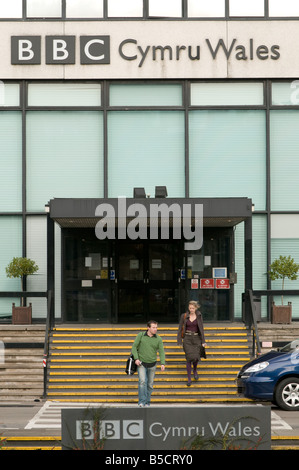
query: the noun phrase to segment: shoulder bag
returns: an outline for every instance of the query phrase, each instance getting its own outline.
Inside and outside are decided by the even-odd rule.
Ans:
[[[131,353],[126,362],[126,366],[125,371],[127,375],[132,375],[137,371],[137,367],[138,367],[136,364],[132,353]],[[142,337],[141,335],[138,345],[139,345]]]

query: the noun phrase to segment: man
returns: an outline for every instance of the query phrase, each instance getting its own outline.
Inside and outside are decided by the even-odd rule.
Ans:
[[[155,375],[157,358],[157,352],[159,352],[160,361],[161,363],[161,371],[165,371],[165,356],[163,344],[161,337],[157,333],[158,324],[154,321],[149,321],[147,324],[147,332],[140,332],[137,336],[132,347],[132,353],[134,357],[136,365],[138,366],[138,371],[139,383],[138,390],[139,406],[141,407],[150,406],[151,395],[152,393]]]

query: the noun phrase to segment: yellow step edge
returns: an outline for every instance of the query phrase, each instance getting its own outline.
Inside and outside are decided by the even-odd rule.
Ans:
[[[17,441],[59,441],[61,440],[61,436],[11,436],[5,437],[1,436],[1,439],[3,439],[6,441],[12,442]]]
[[[118,363],[118,361],[111,359],[104,358],[92,359],[84,359],[80,358],[74,359],[65,359],[61,358],[59,359],[51,359],[51,363],[55,363],[60,362],[60,363],[75,362],[79,364],[85,362],[91,363],[96,362],[104,362],[110,365],[112,365]],[[249,361],[249,357],[231,358],[231,356],[228,360],[228,361],[232,362],[236,361],[240,362],[244,364],[244,363]],[[208,359],[209,363],[214,362],[218,362],[220,358],[210,358]],[[166,364],[169,364],[169,362],[173,361],[175,362],[179,360],[168,358]]]
[[[65,383],[72,382],[82,382],[86,383],[91,382],[105,382],[109,381],[113,383],[118,382],[122,382],[126,380],[126,376],[123,378],[110,378],[112,379],[106,378],[66,378],[60,379],[50,378],[48,383],[58,383],[62,381]],[[198,382],[209,380],[213,382],[219,382],[224,380],[224,378],[214,377],[206,376],[208,377],[202,377],[198,373],[199,377]],[[156,376],[155,378],[155,382],[164,381],[175,381],[180,382],[184,380],[184,378],[176,377],[170,378],[166,377],[160,378]],[[226,377],[224,381],[234,381],[234,377]],[[138,377],[136,376],[131,377],[137,381]],[[186,373],[182,372],[181,376],[185,377]]]
[[[105,344],[109,343],[114,344],[114,343],[119,344],[129,344],[129,345],[133,344],[132,340],[118,339],[108,339],[104,340],[100,339],[92,340],[94,339],[66,339],[68,340],[60,339],[53,339],[52,342],[53,344],[60,343],[67,343],[65,344],[72,343],[105,343]],[[225,343],[247,343],[247,339],[246,338],[244,339],[236,339],[232,340],[228,339],[209,339],[209,344],[214,343],[220,344]],[[163,339],[163,343],[172,343],[176,345],[178,345],[177,344],[176,340],[168,339]]]
[[[276,436],[276,435],[271,437],[272,440],[298,440],[299,442],[299,436],[290,436],[284,435]]]
[[[271,445],[271,450],[299,450],[299,446],[293,445],[295,446],[290,445],[274,446],[276,445],[272,446]]]
[[[115,336],[126,337],[136,337],[136,332],[132,330],[132,334],[126,330],[126,333],[122,333],[121,330],[111,330],[111,335],[107,332],[99,329],[91,330],[86,329],[66,330],[57,330],[53,329],[52,332],[53,336],[61,336],[65,337],[67,336],[71,336],[71,333],[77,333],[79,332],[82,337],[88,336],[99,337]],[[240,335],[243,336],[247,334],[246,328],[226,329],[214,329],[214,331],[204,328],[205,334],[212,337],[216,335],[225,335],[227,336],[231,334],[238,336]],[[178,329],[176,328],[174,332],[164,331],[160,331],[159,335],[165,337],[172,337],[176,338]],[[63,333],[63,331],[70,332],[68,333]],[[140,328],[136,330],[142,331]],[[92,332],[95,331],[95,333]]]
[[[82,367],[87,368],[86,363],[91,364],[88,368],[92,369],[97,368],[108,368],[112,367],[117,368],[124,368],[124,366],[118,366],[118,363],[104,360],[100,361],[95,359],[93,360],[83,359],[75,361],[71,359],[64,359],[66,360],[56,359],[58,360],[53,359],[51,362],[50,368],[55,367],[67,367],[70,363],[77,362],[70,367],[78,367],[78,368]],[[236,367],[243,366],[245,363],[244,358],[243,360],[233,359],[229,359],[232,366],[237,360],[238,364],[237,363]],[[181,368],[186,365],[183,362],[179,364],[175,364],[175,367]],[[166,364],[166,368],[173,367],[168,360]],[[209,359],[209,365],[212,365],[213,360]],[[99,364],[103,361],[106,365]],[[217,368],[218,360],[215,360]],[[227,364],[226,367],[230,367],[230,364]],[[159,367],[159,362],[158,365]]]
[[[76,351],[72,352],[62,352],[60,353],[56,351],[51,354],[51,356],[80,356],[84,355],[93,356],[105,356],[106,359],[107,357],[107,352],[91,352],[93,351],[87,352]],[[220,351],[214,352],[210,350],[206,350],[207,354],[216,354],[222,356],[222,355],[239,354],[243,354],[244,352],[245,351],[240,352],[236,351],[235,352],[229,351]],[[121,353],[117,352],[109,352],[109,356],[120,356],[127,357],[127,355],[131,352],[129,351]],[[177,351],[175,352],[169,352],[168,351],[167,356],[180,356],[184,357],[185,355],[184,351]],[[73,348],[66,347],[67,351],[68,350]],[[87,348],[93,350],[98,348]],[[75,347],[74,349],[79,349]],[[81,348],[84,349],[88,349],[86,348]],[[61,349],[63,348],[58,348]],[[245,356],[248,357],[250,356]]]
[[[87,384],[83,385],[77,384],[71,385],[73,384],[63,385],[49,385],[49,389],[91,389],[97,389],[95,388],[104,389],[124,389],[123,385],[118,385],[114,383],[105,383],[107,384],[95,385],[91,385]],[[222,388],[224,387],[233,388],[237,389],[235,384],[203,384],[199,381],[192,381],[193,385],[200,389],[203,388],[205,389],[210,388]],[[162,383],[164,384],[159,384],[158,388],[175,389],[181,389],[183,385],[177,384],[166,384]],[[126,384],[126,389],[134,388],[135,390],[139,383],[136,381],[131,384]]]
[[[75,376],[77,375],[82,376],[103,375],[107,378],[107,371],[85,372],[80,371],[78,372],[65,372],[51,371],[50,369],[50,376],[49,380],[51,380],[51,376],[64,376],[70,375]],[[206,371],[202,372],[198,369],[198,375],[204,375],[208,377],[215,375],[231,375],[237,372],[233,370],[227,371]],[[156,377],[159,377],[159,375],[168,376],[175,375],[181,375],[185,373],[186,369],[185,367],[180,370],[175,371],[171,371],[165,370],[164,372],[156,371]],[[109,375],[115,375],[119,376],[121,372],[117,371],[109,371]],[[128,376],[125,374],[122,375],[126,378]],[[125,370],[122,368],[123,372]],[[98,380],[103,380],[102,378]],[[213,380],[213,377],[210,378]]]
[[[136,389],[135,391],[129,392],[126,391],[122,393],[114,392],[85,392],[73,392],[75,393],[69,392],[49,392],[47,396],[53,396],[57,397],[66,396],[103,396],[101,395],[108,396],[136,396]],[[192,386],[190,387],[186,387],[186,391],[176,391],[168,394],[167,392],[163,391],[164,392],[154,391],[152,396],[157,396],[161,395],[165,396],[170,395],[184,395],[188,394],[193,395],[195,394],[199,396],[200,392],[197,390],[192,390]],[[237,392],[215,391],[208,391],[208,395],[237,395]],[[204,391],[201,393],[204,394]]]
[[[217,374],[219,369],[229,369],[228,374],[233,369],[238,369],[239,365],[233,364],[217,364],[219,363],[213,364],[205,363],[201,362],[199,366],[199,371],[207,370],[207,374],[211,368],[215,371],[213,372]],[[175,369],[174,374],[177,369],[186,369],[186,362],[182,362],[178,364],[167,364],[167,368],[164,373],[157,369],[156,374],[162,373],[164,374],[168,372],[173,372],[169,369]],[[124,365],[118,362],[113,365],[113,369],[120,369],[124,371],[125,369]],[[107,369],[107,366],[100,364],[94,367],[102,369]],[[50,364],[50,372],[52,368],[56,368],[59,367],[60,369],[64,365],[60,366]],[[86,372],[87,376],[93,372]],[[71,365],[72,368],[76,367],[76,365]],[[80,372],[80,374],[84,374],[84,372]],[[115,371],[116,374],[120,372]],[[225,373],[223,370],[221,373]],[[109,368],[111,365],[109,363]],[[106,373],[106,371],[102,373]]]
[[[28,447],[23,446],[19,447],[13,446],[11,447],[1,447],[1,450],[16,451],[31,451],[29,450],[36,451],[59,451],[61,450],[61,446],[48,446],[50,447],[44,446],[26,446]]]
[[[146,329],[145,327],[141,326],[135,326],[119,327],[114,327],[54,327],[52,331],[124,331],[133,330],[131,331]],[[246,330],[246,327],[241,325],[239,326],[228,326],[220,325],[222,326],[213,327],[206,325],[205,327],[205,331],[212,330],[212,331],[217,330]],[[168,326],[161,326],[161,323],[158,328],[163,331],[177,331],[179,327],[175,326],[172,327]]]
[[[97,345],[97,342],[91,341],[71,341],[67,342],[61,342],[61,346],[60,344],[51,348],[55,350],[58,349],[107,349],[105,350],[114,349],[123,349],[128,347],[131,345],[124,345],[116,346],[120,343],[115,340],[115,344],[108,341],[103,345]],[[247,345],[241,345],[218,345],[208,346],[207,350],[212,351],[216,349],[223,349],[221,348],[230,349],[248,349]],[[176,345],[168,345],[164,346],[164,349],[175,349],[180,352],[181,351],[180,346]],[[70,345],[62,346],[67,343],[74,344],[78,344],[78,346],[68,346]],[[92,343],[92,345],[85,345],[88,343]],[[55,342],[56,345],[59,342]],[[110,343],[111,345],[109,349]]]

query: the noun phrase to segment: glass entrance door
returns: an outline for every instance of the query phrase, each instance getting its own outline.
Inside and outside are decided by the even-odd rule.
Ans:
[[[71,322],[106,322],[111,320],[110,312],[111,294],[109,275],[109,269],[111,269],[111,261],[108,241],[100,241],[96,238],[92,229],[73,229],[69,230],[64,230],[63,237],[64,265],[63,274],[63,292],[64,290],[63,303],[64,321]]]
[[[150,319],[154,319],[160,322],[177,322],[178,318],[179,298],[179,263],[179,249],[178,244],[160,241],[154,242],[131,242],[127,241],[118,244],[117,262],[118,266],[117,282],[118,300],[117,304],[118,318],[118,322],[144,322]]]

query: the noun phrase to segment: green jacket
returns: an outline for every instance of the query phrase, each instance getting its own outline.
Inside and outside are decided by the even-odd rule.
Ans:
[[[132,353],[135,360],[139,359],[141,362],[148,363],[153,363],[157,361],[157,352],[159,352],[160,361],[162,365],[165,365],[165,354],[163,344],[161,337],[157,334],[151,337],[147,335],[147,332],[140,332],[136,337],[132,347]]]

